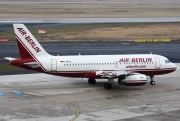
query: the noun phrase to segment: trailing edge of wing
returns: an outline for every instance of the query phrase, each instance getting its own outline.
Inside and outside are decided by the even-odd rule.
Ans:
[[[129,74],[125,71],[115,71],[109,72],[105,72],[99,71],[101,72],[96,72],[96,76],[97,75],[101,76],[101,78],[115,78],[121,75],[125,75]]]

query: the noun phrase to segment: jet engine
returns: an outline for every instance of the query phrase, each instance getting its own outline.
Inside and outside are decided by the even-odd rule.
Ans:
[[[118,83],[121,85],[132,86],[141,86],[146,84],[147,80],[147,79],[146,75],[142,74],[134,74],[132,75],[126,76],[125,79],[121,79],[121,78],[118,79]]]

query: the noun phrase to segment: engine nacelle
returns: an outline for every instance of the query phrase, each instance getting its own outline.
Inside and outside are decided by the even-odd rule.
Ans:
[[[126,76],[126,78],[121,81],[121,85],[132,86],[141,86],[146,84],[147,80],[147,79],[146,75],[142,74],[137,74],[133,75]]]

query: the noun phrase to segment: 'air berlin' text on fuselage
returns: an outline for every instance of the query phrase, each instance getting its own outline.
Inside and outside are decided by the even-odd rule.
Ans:
[[[152,58],[122,58],[118,61],[121,62],[152,62]]]
[[[22,29],[24,28],[17,28],[18,30],[22,35],[23,36],[25,36],[25,38],[27,41],[31,46],[37,53],[41,51],[40,49],[31,38],[32,37],[25,35],[27,34],[25,30]]]

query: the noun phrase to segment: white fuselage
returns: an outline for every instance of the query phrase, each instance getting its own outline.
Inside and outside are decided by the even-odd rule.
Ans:
[[[172,63],[171,62],[167,63],[168,59],[165,57],[157,55],[151,54],[139,54],[135,55],[136,54],[132,55],[93,55],[65,56],[50,56],[45,58],[43,57],[38,59],[38,60],[41,64],[46,72],[50,72],[54,73],[55,72],[62,73],[66,73],[71,72],[69,73],[90,72],[105,71],[127,71],[144,72],[148,72],[155,71],[155,72],[164,71],[164,72],[170,69],[176,68],[176,65]],[[157,75],[159,74],[163,74],[162,72],[161,73],[157,73]],[[149,75],[151,74],[146,73],[144,74]]]

